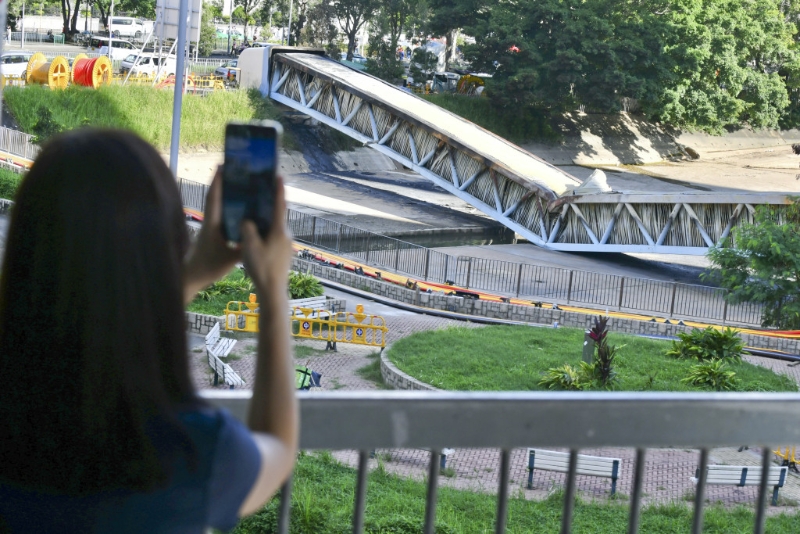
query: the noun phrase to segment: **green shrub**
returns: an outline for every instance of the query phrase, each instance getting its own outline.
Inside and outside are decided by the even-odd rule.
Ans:
[[[727,370],[727,366],[722,359],[715,359],[707,363],[702,363],[692,366],[687,377],[681,381],[696,386],[703,387],[719,391],[728,391],[735,390],[739,383],[735,372]]]
[[[290,271],[289,276],[289,293],[291,299],[300,299],[320,296],[324,294],[324,289],[319,280],[311,274]]]
[[[0,198],[13,200],[20,183],[24,175],[16,173],[10,170],[0,168]]]
[[[568,364],[557,367],[553,367],[544,372],[538,385],[551,389],[574,391],[582,390],[586,385],[585,369],[591,369],[591,365],[581,362],[581,366],[577,369]]]
[[[210,301],[219,296],[232,295],[243,292],[251,292],[255,289],[252,282],[248,277],[236,278],[226,277],[214,283],[207,288],[199,292],[197,296],[200,300]]]
[[[702,362],[716,359],[725,360],[729,359],[740,360],[745,345],[738,336],[738,331],[730,328],[719,330],[709,327],[702,330],[696,328],[689,333],[678,333],[679,341],[673,341],[670,349],[667,353],[668,356],[687,359],[696,359]]]

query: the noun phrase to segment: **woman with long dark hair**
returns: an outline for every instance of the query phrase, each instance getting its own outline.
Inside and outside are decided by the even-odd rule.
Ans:
[[[258,510],[291,472],[297,448],[298,420],[290,355],[286,289],[291,247],[283,216],[276,216],[270,234],[263,240],[252,222],[244,222],[241,250],[226,248],[220,229],[221,186],[219,173],[210,188],[203,229],[190,250],[177,182],[156,150],[133,134],[114,130],[79,129],[57,137],[46,144],[19,188],[12,214],[0,280],[0,371],[5,383],[0,389],[0,532],[202,532],[208,527],[229,530],[240,516]],[[226,412],[208,406],[196,396],[188,371],[184,308],[196,292],[227,273],[239,260],[244,262],[260,296],[261,316],[257,363],[248,430]],[[276,214],[285,212],[283,188],[279,186]]]

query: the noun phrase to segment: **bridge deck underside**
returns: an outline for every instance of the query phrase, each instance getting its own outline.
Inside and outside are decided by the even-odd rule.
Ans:
[[[358,140],[410,168],[467,202],[537,245],[558,250],[609,252],[644,252],[700,254],[729,235],[736,225],[752,221],[756,204],[787,204],[786,195],[695,193],[688,195],[630,194],[570,195],[581,184],[575,178],[495,135],[408,92],[318,55],[292,53],[274,55],[269,95],[272,99],[300,111]]]

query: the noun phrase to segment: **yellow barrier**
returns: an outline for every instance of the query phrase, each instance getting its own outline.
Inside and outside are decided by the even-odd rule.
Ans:
[[[335,328],[332,313],[326,310],[315,310],[311,308],[297,307],[292,308],[292,336],[307,339],[313,339],[330,342],[331,333]],[[294,332],[295,323],[297,326],[297,333]]]
[[[781,465],[786,466],[798,473],[797,461],[796,456],[796,446],[786,447],[785,449],[781,448],[773,451],[776,456],[782,460]]]
[[[225,311],[225,330],[230,331],[253,332],[258,332],[258,323],[259,313],[255,310],[259,309],[256,300],[256,295],[251,293],[249,296],[249,302],[233,301],[227,303]]]
[[[356,305],[356,313],[348,312],[339,312],[334,315],[334,327],[331,331],[331,337],[329,343],[331,349],[336,351],[336,343],[340,342],[371,346],[385,348],[387,328],[383,317],[365,314],[363,305]]]

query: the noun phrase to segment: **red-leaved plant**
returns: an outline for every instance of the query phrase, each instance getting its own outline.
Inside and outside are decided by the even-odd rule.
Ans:
[[[599,386],[608,389],[612,388],[616,378],[616,374],[613,368],[614,358],[618,348],[608,344],[607,338],[609,317],[605,316],[598,316],[593,327],[589,333],[590,338],[595,342],[595,352],[592,365],[592,376]]]

